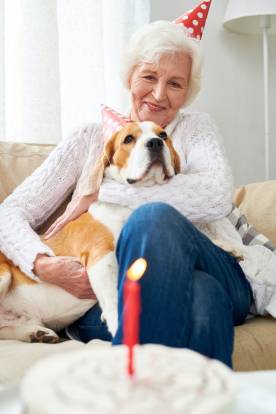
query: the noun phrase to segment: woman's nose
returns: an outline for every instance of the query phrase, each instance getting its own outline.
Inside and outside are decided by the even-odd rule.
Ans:
[[[153,91],[153,95],[156,101],[161,101],[165,99],[167,94],[166,91],[166,85],[165,85],[161,82],[157,82],[154,86]]]

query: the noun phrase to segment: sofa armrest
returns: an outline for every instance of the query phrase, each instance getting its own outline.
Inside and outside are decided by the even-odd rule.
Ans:
[[[20,143],[8,142],[0,142],[0,204],[12,191],[18,185],[40,165],[53,149],[54,145]]]
[[[254,226],[257,231],[258,232],[265,235],[275,246],[276,244],[276,180],[271,180],[269,181],[252,183],[241,187],[236,191],[234,198],[234,202],[245,215],[249,223]]]

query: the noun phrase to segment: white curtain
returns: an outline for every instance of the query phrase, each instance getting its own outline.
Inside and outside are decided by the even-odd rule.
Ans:
[[[0,0],[0,54],[0,140],[49,143],[56,143],[69,134],[72,130],[85,123],[100,120],[100,104],[105,103],[122,112],[127,108],[127,95],[122,86],[119,77],[120,55],[130,36],[137,28],[150,20],[150,0]]]

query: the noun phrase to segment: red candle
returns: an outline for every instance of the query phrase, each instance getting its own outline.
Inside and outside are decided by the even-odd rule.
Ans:
[[[130,280],[126,279],[124,286],[124,319],[123,340],[124,344],[128,346],[128,373],[131,377],[134,373],[133,362],[133,346],[139,342],[139,327],[140,305],[140,287],[137,281]]]
[[[140,286],[137,281],[141,278],[146,269],[147,265],[146,261],[142,257],[133,263],[127,272],[127,277],[125,281],[124,288],[124,309],[123,332],[123,342],[128,348],[128,364],[127,371],[130,376],[134,375],[133,354],[133,348],[135,344],[139,343],[139,333],[140,323],[139,323],[141,307],[141,301]]]

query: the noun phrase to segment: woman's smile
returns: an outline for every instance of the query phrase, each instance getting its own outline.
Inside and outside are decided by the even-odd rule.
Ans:
[[[159,112],[162,111],[166,109],[166,107],[155,104],[156,103],[148,102],[147,101],[143,103],[145,104],[149,111],[155,112]]]

